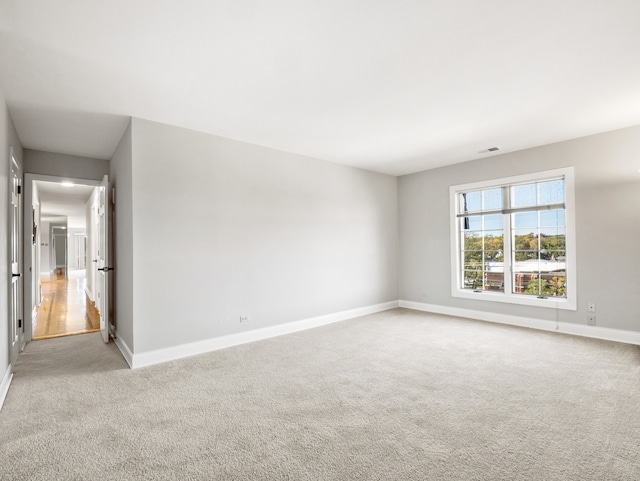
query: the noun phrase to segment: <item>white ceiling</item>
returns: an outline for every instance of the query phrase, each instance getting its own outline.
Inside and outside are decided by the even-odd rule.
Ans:
[[[131,115],[345,164],[397,175],[482,157],[478,151],[498,144],[505,152],[640,124],[640,0],[541,0],[534,2],[506,0],[271,0],[135,0],[9,0],[0,2],[0,83],[24,147],[109,159]]]
[[[40,202],[41,214],[41,220],[50,222],[66,218],[67,228],[86,228],[86,213],[85,206],[96,186],[76,185],[72,187],[64,187],[59,183],[44,181],[35,181],[37,188]]]

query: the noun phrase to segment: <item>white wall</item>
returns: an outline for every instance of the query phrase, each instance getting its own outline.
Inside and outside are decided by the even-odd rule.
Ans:
[[[69,270],[74,270],[83,269],[86,267],[79,265],[78,257],[81,252],[81,250],[78,239],[80,237],[86,236],[86,228],[73,228],[69,227],[67,231],[67,248],[68,252],[67,257],[67,266]]]
[[[640,332],[640,251],[638,247],[640,229],[640,126],[621,130],[431,170],[399,178],[400,238],[400,299],[410,301],[547,320],[587,324],[587,302],[597,302],[597,326]],[[449,211],[449,186],[557,168],[575,166],[578,311],[565,311],[455,298],[451,297]]]
[[[9,367],[9,307],[8,298],[9,286],[8,281],[9,277],[8,260],[8,212],[9,208],[8,199],[9,151],[13,146],[15,158],[21,164],[23,160],[23,151],[12,120],[6,106],[4,96],[0,90],[0,225],[4,226],[0,231],[0,255],[3,259],[0,263],[0,383]],[[0,397],[2,394],[2,386],[0,386]]]
[[[133,262],[133,284],[134,354],[380,303],[397,299],[397,179],[392,177],[134,118],[132,122],[133,255],[125,254],[126,262]],[[117,217],[121,216],[123,190],[120,176],[117,182]],[[118,236],[118,281],[121,277],[121,240]],[[239,324],[240,315],[251,316],[250,322]]]

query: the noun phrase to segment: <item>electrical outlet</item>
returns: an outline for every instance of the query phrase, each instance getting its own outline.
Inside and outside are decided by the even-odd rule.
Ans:
[[[591,315],[587,316],[587,324],[591,326],[595,326],[596,324],[596,316],[594,315]]]
[[[240,321],[241,323],[248,322],[249,322],[250,318],[249,316],[240,316]]]
[[[596,312],[596,306],[595,302],[589,302],[588,305],[588,312]]]

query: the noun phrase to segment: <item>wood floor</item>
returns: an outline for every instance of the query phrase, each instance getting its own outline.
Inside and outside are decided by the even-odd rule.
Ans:
[[[88,298],[85,292],[86,278],[66,280],[66,276],[62,275],[57,278],[41,282],[43,299],[37,310],[37,315],[34,321],[32,339],[37,340],[99,331],[99,315],[93,304]]]

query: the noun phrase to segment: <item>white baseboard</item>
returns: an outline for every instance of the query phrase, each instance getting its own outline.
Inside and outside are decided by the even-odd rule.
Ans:
[[[122,354],[124,358],[130,367],[133,367],[133,355],[131,350],[124,340],[120,336],[116,329],[114,341],[116,345]]]
[[[399,305],[400,307],[429,312],[473,319],[549,331],[605,340],[621,342],[640,346],[640,332],[629,331],[592,326],[522,317],[467,309],[400,300]]]
[[[1,410],[5,400],[12,380],[13,374],[13,367],[10,363],[0,383],[0,408]]]
[[[132,368],[139,368],[173,360],[192,356],[221,349],[292,333],[378,312],[398,307],[398,301],[392,301],[350,310],[278,325],[195,342],[141,353],[132,353],[124,343],[122,347],[117,343],[119,338],[116,333],[116,343]]]
[[[95,300],[93,294],[88,287],[85,287],[84,292],[85,290],[85,293],[89,299],[90,301],[95,303]]]

